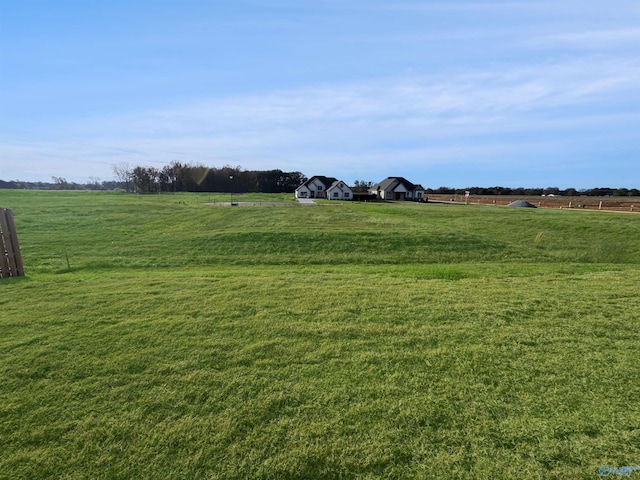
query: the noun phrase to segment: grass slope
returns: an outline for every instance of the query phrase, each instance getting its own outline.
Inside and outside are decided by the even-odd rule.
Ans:
[[[640,217],[633,215],[412,204],[331,204],[315,207],[211,207],[203,203],[227,199],[206,194],[134,196],[92,192],[38,192],[0,191],[0,206],[14,210],[27,276],[0,282],[0,478],[286,478],[595,478],[601,465],[617,467],[640,464],[640,374],[639,351]]]

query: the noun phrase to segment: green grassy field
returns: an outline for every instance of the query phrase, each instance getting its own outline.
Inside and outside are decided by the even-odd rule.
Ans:
[[[14,211],[27,277],[0,280],[0,479],[106,479],[505,478],[600,478],[599,467],[640,466],[640,215],[424,204],[360,204],[328,202],[320,206],[242,207],[204,206],[205,202],[228,202],[228,195],[196,194],[141,196],[100,192],[37,192],[0,190],[0,206]],[[236,201],[282,201],[291,196],[244,196]]]

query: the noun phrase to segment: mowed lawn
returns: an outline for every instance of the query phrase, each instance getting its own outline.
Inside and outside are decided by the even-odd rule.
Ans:
[[[600,467],[640,466],[640,215],[597,212],[401,203],[367,204],[325,202],[317,206],[209,206],[204,203],[229,201],[228,195],[190,194],[138,196],[105,192],[41,192],[0,190],[0,206],[14,211],[27,277],[0,280],[0,479],[245,479],[600,478]],[[282,201],[290,197],[246,196],[235,201]]]

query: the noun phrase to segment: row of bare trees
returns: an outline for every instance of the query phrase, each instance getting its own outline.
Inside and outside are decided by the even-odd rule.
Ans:
[[[220,168],[197,165],[183,164],[177,160],[161,168],[140,166],[132,167],[125,163],[113,165],[113,173],[127,191],[139,193],[182,192],[232,192],[236,193],[255,192],[273,193],[292,192],[307,179],[301,172],[284,172],[280,170],[254,171],[244,170],[239,166],[235,167],[225,166]]]

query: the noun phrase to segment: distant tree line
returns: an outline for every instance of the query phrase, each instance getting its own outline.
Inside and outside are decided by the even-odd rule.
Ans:
[[[161,168],[140,166],[132,167],[123,162],[112,166],[116,181],[102,181],[92,176],[87,183],[68,182],[64,177],[52,177],[52,182],[0,181],[0,189],[84,190],[113,190],[120,189],[128,192],[143,193],[182,192],[227,192],[240,193],[253,192],[276,193],[291,193],[308,179],[302,172],[284,172],[278,169],[261,171],[244,170],[239,166],[234,167],[226,166],[220,168],[186,164],[175,161]],[[467,191],[472,195],[492,196],[505,195],[530,196],[552,195],[565,196],[640,196],[640,190],[636,188],[600,188],[584,189],[549,187],[545,188],[471,187],[461,189],[442,186],[436,189],[426,188],[426,194],[464,195]],[[351,188],[356,193],[366,193],[374,183],[370,181],[356,180]]]
[[[355,180],[354,184],[351,188],[354,193],[367,193],[369,190],[374,184],[372,181],[359,180]]]
[[[462,195],[468,192],[472,195],[493,196],[506,195],[529,196],[556,195],[557,196],[640,196],[640,190],[634,188],[630,189],[626,188],[605,188],[577,189],[573,188],[561,189],[557,187],[537,188],[523,188],[525,187],[512,188],[496,186],[487,188],[483,187],[472,187],[461,189],[442,187],[434,189],[429,188],[424,191],[428,194],[439,194]]]
[[[131,168],[121,165],[113,165],[114,173],[121,182],[125,184],[125,189],[139,193],[180,192],[226,192],[241,193],[252,192],[275,193],[291,193],[307,179],[301,172],[284,172],[280,170],[254,171],[244,170],[239,166],[235,167],[225,166],[220,168],[186,164],[175,161],[161,169],[139,166]]]
[[[0,180],[0,189],[19,189],[42,190],[114,190],[125,187],[120,181],[101,181],[97,179],[84,183],[68,182],[64,177],[53,177],[51,182],[33,182],[17,180],[11,181],[6,181]]]
[[[56,190],[111,190],[120,189],[128,192],[143,193],[184,192],[226,192],[241,193],[252,192],[275,193],[291,193],[308,178],[300,172],[284,172],[278,169],[262,171],[243,170],[240,166],[235,167],[227,166],[219,168],[185,164],[175,161],[162,168],[140,166],[132,167],[125,163],[116,164],[112,166],[116,181],[102,182],[95,178],[84,184],[69,182],[64,177],[52,177],[52,182],[0,181],[0,188]]]

